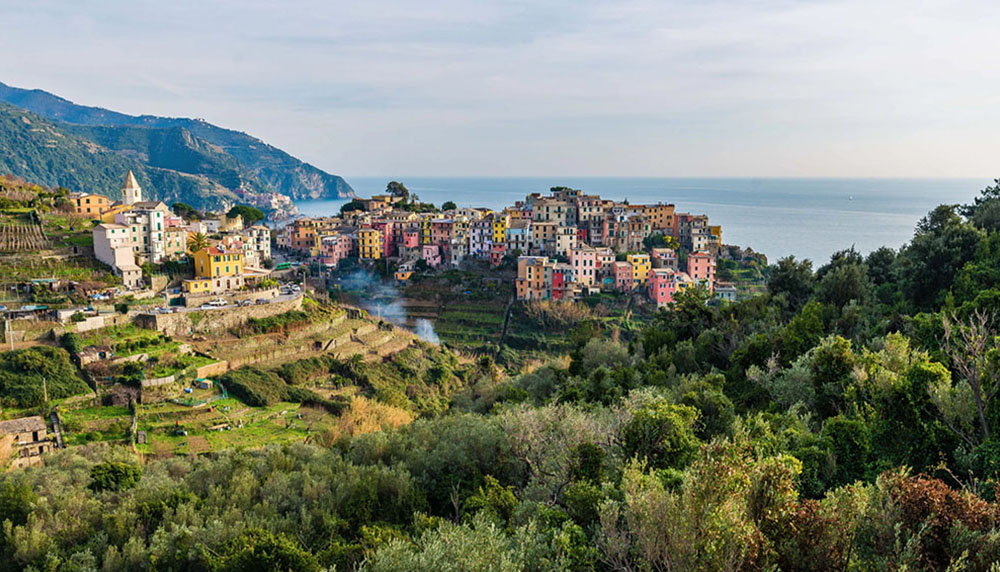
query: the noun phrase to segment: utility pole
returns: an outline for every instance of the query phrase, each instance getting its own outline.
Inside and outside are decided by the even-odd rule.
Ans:
[[[43,386],[43,395],[44,403],[48,404],[47,385],[46,379],[45,376],[42,376]]]

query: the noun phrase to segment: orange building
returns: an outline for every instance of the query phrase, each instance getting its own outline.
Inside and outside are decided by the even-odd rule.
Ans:
[[[101,195],[89,193],[87,194],[75,193],[69,196],[74,205],[75,214],[86,216],[98,217],[107,209],[111,206],[112,202],[109,198]]]

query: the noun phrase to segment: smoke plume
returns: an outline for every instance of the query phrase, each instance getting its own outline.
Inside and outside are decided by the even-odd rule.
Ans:
[[[361,290],[365,292],[361,300],[362,307],[373,317],[407,329],[408,316],[399,291],[394,283],[385,281],[367,270],[361,269],[341,278],[341,284],[345,289],[354,290]],[[415,320],[415,326],[410,330],[423,340],[431,343],[440,344],[440,337],[436,334],[433,324],[430,320],[420,318]]]

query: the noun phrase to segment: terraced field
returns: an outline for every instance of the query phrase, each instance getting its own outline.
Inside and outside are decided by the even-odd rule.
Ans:
[[[44,234],[42,226],[28,216],[20,215],[16,216],[3,216],[0,220],[0,252],[11,253],[28,252],[49,249],[50,243]]]

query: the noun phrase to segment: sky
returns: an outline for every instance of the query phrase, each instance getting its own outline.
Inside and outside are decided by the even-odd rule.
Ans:
[[[44,89],[78,103],[134,114],[199,117],[221,126],[246,131],[325,170],[346,176],[552,176],[863,177],[995,177],[1000,123],[999,1],[796,0],[430,1],[105,1],[0,0],[0,81],[19,87]]]

